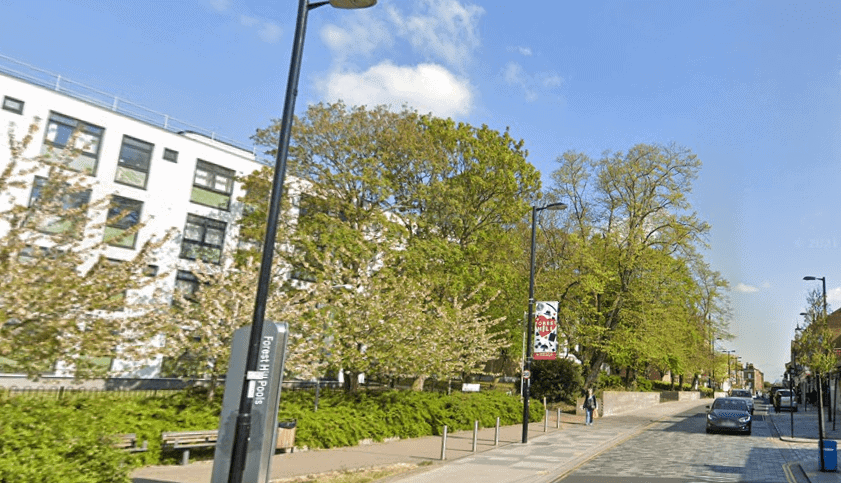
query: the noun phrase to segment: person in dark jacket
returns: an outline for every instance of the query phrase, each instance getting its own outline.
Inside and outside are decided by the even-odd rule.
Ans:
[[[584,400],[583,407],[585,411],[585,424],[589,426],[593,424],[593,413],[598,407],[597,401],[593,393],[592,389],[588,389],[587,395]]]

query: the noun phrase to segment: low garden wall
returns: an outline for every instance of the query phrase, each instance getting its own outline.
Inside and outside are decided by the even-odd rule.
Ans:
[[[599,406],[598,416],[602,417],[607,416],[620,414],[641,409],[659,404],[663,402],[674,401],[701,400],[701,393],[698,391],[681,391],[647,392],[604,391],[601,398],[598,400]],[[576,414],[580,415],[584,414],[583,405],[584,398],[578,398],[576,406]]]
[[[673,401],[701,400],[701,395],[700,391],[662,391],[660,394],[660,402]]]

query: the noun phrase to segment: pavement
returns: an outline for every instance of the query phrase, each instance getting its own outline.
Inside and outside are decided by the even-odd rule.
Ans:
[[[792,459],[797,462],[808,480],[814,483],[829,483],[841,482],[841,471],[820,472],[820,454],[818,450],[818,439],[819,433],[818,410],[815,406],[806,406],[800,405],[798,411],[791,413],[784,411],[776,414],[770,406],[768,413],[781,441],[788,443],[793,455]],[[841,439],[841,421],[827,421],[824,417],[824,439],[838,443]],[[798,469],[792,465],[794,472]],[[837,448],[836,450],[836,466],[837,464]],[[841,412],[835,416],[841,417]]]
[[[522,425],[502,426],[497,436],[495,428],[478,429],[475,446],[472,430],[449,433],[444,452],[440,435],[324,450],[297,451],[273,456],[270,478],[271,483],[287,481],[304,481],[304,476],[327,474],[360,469],[405,465],[411,470],[380,481],[392,483],[421,483],[447,481],[488,481],[504,483],[549,483],[558,481],[601,453],[641,433],[658,421],[694,409],[703,410],[708,400],[665,402],[652,407],[599,419],[590,428],[584,425],[583,416],[563,414],[559,423],[556,413],[550,413],[547,422],[533,423],[529,426],[529,443],[522,444]],[[768,418],[777,431],[772,433],[787,449],[786,477],[790,482],[841,483],[841,472],[821,472],[817,438],[818,433],[817,410],[811,406],[792,414],[768,412]],[[213,461],[200,461],[188,465],[151,466],[138,469],[132,475],[133,483],[210,483]],[[833,431],[833,422],[828,422],[825,427],[825,440],[841,440],[841,421]],[[795,424],[793,434],[790,427],[792,418]]]

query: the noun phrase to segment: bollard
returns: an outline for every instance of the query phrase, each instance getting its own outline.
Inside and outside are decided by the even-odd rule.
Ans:
[[[441,461],[446,460],[446,447],[448,428],[445,424],[443,430],[442,440],[441,455]]]
[[[500,423],[500,419],[498,416],[496,419],[495,433],[494,442],[494,446],[498,446],[499,442]]]
[[[556,423],[557,430],[558,429],[560,429],[561,425],[561,410],[559,407],[557,410]]]
[[[479,422],[477,419],[475,422],[474,420],[473,439],[473,443],[472,450],[474,453],[477,451],[478,431]]]
[[[549,415],[548,409],[545,409],[544,414],[544,432],[547,432],[548,430],[548,413]]]

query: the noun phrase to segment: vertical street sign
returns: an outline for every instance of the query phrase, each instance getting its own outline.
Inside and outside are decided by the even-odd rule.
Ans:
[[[266,320],[261,337],[258,370],[245,374],[246,360],[251,326],[242,327],[235,332],[227,375],[220,419],[218,440],[215,450],[212,478],[212,483],[227,483],[230,471],[232,450],[236,431],[236,423],[244,379],[248,381],[248,395],[252,400],[252,421],[243,476],[243,481],[258,483],[268,483],[269,479],[271,459],[275,451],[277,434],[277,419],[288,334],[288,327],[286,323],[274,323]]]
[[[555,360],[557,356],[558,344],[557,315],[558,302],[536,302],[535,307],[534,335],[533,360]]]

